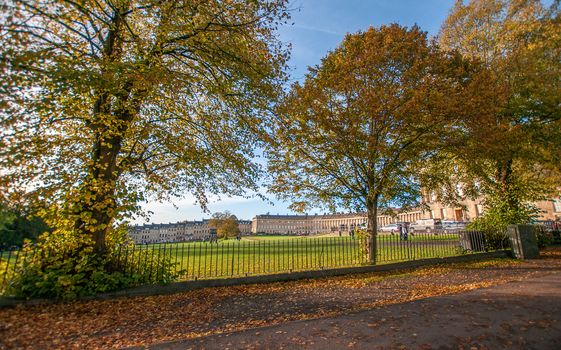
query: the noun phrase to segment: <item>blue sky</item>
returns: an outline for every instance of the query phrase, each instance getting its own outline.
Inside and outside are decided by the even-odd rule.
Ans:
[[[441,24],[455,0],[293,0],[291,4],[293,25],[280,28],[279,33],[281,40],[292,44],[291,71],[291,80],[295,81],[303,79],[308,67],[317,65],[324,56],[341,42],[346,33],[352,33],[369,27],[392,23],[408,26],[416,24],[431,35],[437,34]],[[280,202],[271,197],[272,205],[260,199],[231,198],[212,198],[209,207],[211,212],[228,210],[242,219],[250,219],[259,213],[284,214],[289,213],[288,203]],[[195,205],[192,197],[188,195],[185,199],[176,200],[172,203],[160,203],[152,202],[144,204],[143,208],[152,212],[150,222],[157,223],[201,219],[211,216]],[[144,223],[144,219],[137,219],[135,223]]]
[[[292,79],[300,80],[306,72],[308,66],[312,66],[318,64],[328,51],[337,47],[347,33],[352,33],[366,29],[371,26],[378,26],[391,23],[396,23],[406,26],[411,26],[416,24],[431,35],[437,34],[441,24],[447,15],[454,2],[453,0],[296,0],[291,2],[294,25],[281,28],[280,35],[283,41],[292,43]]]

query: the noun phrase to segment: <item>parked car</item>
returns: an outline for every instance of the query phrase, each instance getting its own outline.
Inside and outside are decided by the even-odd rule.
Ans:
[[[460,221],[444,220],[440,223],[442,223],[442,229],[446,232],[457,231],[465,229],[467,225],[467,222]]]
[[[399,233],[399,227],[402,226],[407,227],[405,228],[409,229],[410,222],[396,222],[398,223],[393,223],[380,227],[379,231],[384,232]]]
[[[442,228],[442,223],[440,219],[421,219],[414,222],[416,223],[411,224],[409,228],[410,232],[417,232],[421,231],[428,232],[432,232],[443,229]]]
[[[396,223],[393,223],[380,227],[379,231],[382,232],[388,232],[393,233],[398,232],[398,224]]]

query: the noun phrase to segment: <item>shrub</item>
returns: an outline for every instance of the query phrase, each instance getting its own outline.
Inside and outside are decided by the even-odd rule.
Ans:
[[[507,232],[507,225],[498,224],[494,217],[488,216],[484,216],[476,219],[467,226],[468,230],[480,231],[484,233],[485,241],[485,246],[486,250],[495,250],[507,248],[509,246],[509,242]]]
[[[500,226],[497,228],[492,225],[489,225],[489,221],[477,219],[468,225],[468,229],[473,230],[479,230],[484,232],[487,248],[492,250],[497,249],[503,249],[509,247],[509,240],[506,227]],[[542,225],[534,225],[538,248],[543,248],[553,243],[554,239],[554,234]]]
[[[481,231],[485,233],[486,248],[491,250],[508,248],[510,245],[507,232],[508,225],[515,224],[527,224],[532,222],[540,212],[533,204],[525,203],[521,203],[517,198],[514,202],[519,204],[513,207],[508,199],[497,195],[486,198],[485,204],[486,210],[483,216],[478,217],[467,226],[467,229]]]
[[[6,291],[6,287],[5,280],[10,281],[13,277],[13,267],[9,265],[8,260],[0,257],[0,295],[4,294]]]
[[[510,242],[506,229],[505,231],[488,229],[483,231],[484,233],[486,248],[486,250],[498,250],[505,249],[510,247]]]
[[[176,271],[178,263],[172,261],[165,251],[160,251],[154,248],[137,249],[132,245],[128,244],[122,246],[117,250],[113,252],[113,258],[109,259],[109,265],[111,270],[124,273],[133,280],[133,285],[152,284],[166,284],[175,281],[184,271]]]
[[[545,226],[541,225],[536,225],[535,228],[535,232],[537,240],[537,244],[539,248],[543,248],[553,243],[553,233],[546,228]]]
[[[551,243],[561,243],[561,230],[555,229],[551,231],[552,237],[553,242]]]
[[[355,231],[355,235],[356,237],[359,241],[359,251],[360,256],[366,260],[368,259],[368,244],[369,236],[366,230],[362,229],[356,229]]]
[[[26,245],[22,251],[23,258],[18,262],[7,291],[11,295],[24,298],[43,298],[70,299],[132,287],[148,283],[169,283],[177,277],[173,272],[175,266],[169,259],[155,252],[147,254],[141,250],[134,251],[129,243],[112,244],[105,255],[101,256],[93,253],[93,243],[89,237],[82,236],[72,232],[58,230],[52,233],[45,233],[36,245]]]

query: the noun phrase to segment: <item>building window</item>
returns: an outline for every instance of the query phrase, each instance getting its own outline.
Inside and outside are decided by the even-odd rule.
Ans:
[[[435,192],[430,192],[429,198],[430,202],[436,202],[437,200],[437,196]]]
[[[484,211],[483,206],[481,204],[477,204],[476,207],[476,211],[478,216],[482,215]]]
[[[554,200],[553,204],[554,206],[554,212],[561,212],[561,198]]]

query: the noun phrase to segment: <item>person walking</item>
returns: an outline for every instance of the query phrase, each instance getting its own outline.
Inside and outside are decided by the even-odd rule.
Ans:
[[[398,224],[397,227],[397,229],[399,233],[400,240],[406,240],[405,237],[404,226],[402,224]]]
[[[406,241],[408,240],[408,232],[407,228],[404,224],[400,224],[399,227],[400,235],[400,239]]]

